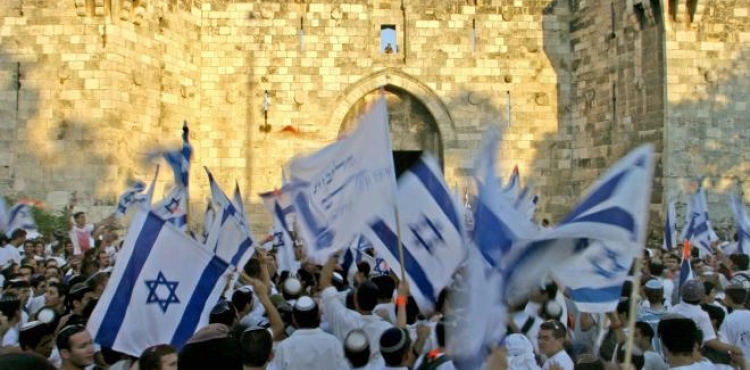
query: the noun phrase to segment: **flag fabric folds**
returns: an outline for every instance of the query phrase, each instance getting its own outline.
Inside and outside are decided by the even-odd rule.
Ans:
[[[689,240],[692,245],[698,246],[702,256],[703,255],[712,253],[711,242],[718,240],[718,237],[713,229],[709,219],[707,203],[705,191],[702,185],[702,178],[698,180],[698,188],[689,201],[689,205],[686,224],[681,235],[681,240]]]
[[[690,242],[687,240],[685,240],[683,245],[682,258],[679,277],[678,285],[676,288],[679,292],[679,290],[685,282],[694,279],[691,264],[691,251]]]
[[[188,222],[187,218],[188,196],[185,188],[180,186],[176,186],[161,200],[153,204],[151,210],[157,215],[166,221],[173,224],[179,229],[183,231],[187,231]]]
[[[245,217],[235,207],[233,203],[226,195],[214,179],[210,171],[206,168],[209,179],[212,196],[212,201],[216,211],[213,223],[208,233],[205,245],[207,249],[232,265],[241,270],[254,253],[253,243],[255,243],[255,239],[245,221]]]
[[[380,98],[360,120],[356,129],[344,138],[311,155],[294,159],[289,164],[291,173],[290,186],[300,232],[306,243],[308,257],[317,262],[323,263],[331,254],[344,248],[361,232],[371,214],[383,204],[393,204],[395,189],[395,176],[385,98]]]
[[[183,125],[183,135],[182,133],[183,144],[180,150],[164,151],[156,154],[162,155],[173,171],[175,180],[175,185],[163,200],[155,204],[152,209],[156,214],[173,224],[183,231],[187,231],[188,224],[187,213],[189,198],[189,190],[188,192],[190,163],[192,158],[192,148],[188,137],[189,132],[186,120]]]
[[[634,259],[641,254],[645,243],[653,168],[653,146],[645,145],[638,148],[617,163],[594,185],[580,204],[558,225],[511,249],[503,258],[502,269],[506,286],[506,297],[511,304],[524,299],[532,286],[539,286],[544,278],[551,271],[563,285],[569,288],[571,298],[582,312],[610,312],[616,308],[622,287]]]
[[[738,238],[737,243],[737,250],[739,253],[750,254],[750,218],[745,207],[742,202],[741,198],[736,194],[731,194],[729,204],[734,216],[737,234]]]
[[[19,229],[24,229],[27,233],[26,239],[34,239],[40,236],[36,222],[33,215],[33,205],[25,203],[16,203],[8,212],[8,221],[6,231],[6,236],[10,237],[14,230]]]
[[[460,218],[459,206],[455,202],[450,190],[444,181],[436,160],[428,155],[423,155],[399,180],[397,199],[403,250],[404,269],[410,284],[410,292],[421,309],[428,312],[432,310],[440,290],[450,283],[452,274],[464,259],[465,255],[463,222]],[[391,207],[384,207],[378,215],[369,221],[369,227],[364,233],[374,248],[396,274],[400,274],[400,255],[395,216]]]
[[[139,209],[133,219],[108,284],[88,322],[88,328],[99,345],[133,356],[139,356],[146,347],[167,343],[179,348],[201,327],[207,324],[210,311],[218,300],[231,270],[230,265],[218,256],[208,252],[194,240],[165,221],[154,213]]]
[[[665,232],[663,244],[663,249],[670,251],[677,247],[676,232],[677,227],[675,203],[673,198],[670,196],[668,200],[667,210],[665,220]]]
[[[138,202],[144,201],[146,198],[145,194],[142,194],[146,188],[146,184],[141,181],[136,181],[118,198],[118,202],[116,210],[114,214],[115,218],[121,219],[125,216],[127,212],[130,207]]]
[[[267,209],[273,215],[272,238],[272,243],[277,251],[277,260],[279,272],[284,271],[288,271],[295,274],[301,265],[296,259],[294,251],[294,242],[291,233],[291,226],[288,222],[289,216],[294,213],[292,204],[288,192],[282,186],[281,190],[272,191],[260,194],[262,200]]]

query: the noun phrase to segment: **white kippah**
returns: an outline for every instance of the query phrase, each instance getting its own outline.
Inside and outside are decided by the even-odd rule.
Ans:
[[[289,278],[285,280],[284,285],[284,291],[288,294],[292,295],[296,295],[300,293],[302,288],[301,282],[298,279],[294,278]]]
[[[656,290],[663,289],[663,284],[657,279],[650,279],[645,285],[646,288],[652,290]]]
[[[551,300],[546,303],[545,310],[549,315],[556,317],[560,317],[562,314],[562,307],[556,302]]]
[[[24,331],[32,329],[39,326],[43,324],[43,322],[39,321],[30,321],[23,325],[20,329],[20,331]]]
[[[55,310],[49,307],[45,307],[40,310],[37,314],[37,318],[40,322],[48,324],[56,320],[57,314]]]
[[[333,280],[340,282],[343,282],[343,278],[341,274],[337,272],[334,272],[332,276]]]
[[[346,349],[350,351],[357,352],[361,351],[368,347],[368,339],[364,332],[360,330],[352,330],[347,336],[344,344]]]
[[[301,297],[295,302],[294,309],[298,311],[309,311],[315,308],[317,306],[316,305],[315,301],[311,298],[307,296],[302,296],[304,297]]]

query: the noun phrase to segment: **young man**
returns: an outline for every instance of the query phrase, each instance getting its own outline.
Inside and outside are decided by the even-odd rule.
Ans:
[[[729,344],[738,347],[743,351],[745,358],[746,366],[750,366],[749,358],[750,360],[750,311],[747,310],[743,303],[748,301],[748,291],[739,283],[732,283],[725,288],[725,302],[728,308],[732,311],[725,319],[720,328],[720,332],[724,335]]]
[[[320,323],[320,312],[314,300],[306,296],[302,296],[295,303],[292,315],[293,322],[297,329],[292,335],[277,345],[273,362],[276,370],[292,370],[299,369],[312,370],[347,369],[348,365],[345,360],[341,343],[332,335],[322,331],[319,327]]]
[[[73,255],[82,255],[88,250],[94,247],[94,242],[105,229],[103,228],[114,220],[113,216],[110,216],[102,220],[95,224],[86,224],[86,216],[84,212],[76,212],[73,216],[73,222],[69,222],[69,237],[73,244]]]
[[[666,364],[658,353],[654,351],[652,343],[655,333],[650,323],[639,321],[635,323],[634,344],[640,348],[644,357],[644,365],[642,370],[666,370],[667,366]]]
[[[265,370],[270,362],[273,358],[273,339],[270,332],[266,329],[258,327],[253,327],[244,331],[240,339],[240,351],[244,370]]]
[[[386,366],[381,369],[385,370],[407,370],[409,365],[413,362],[411,340],[407,330],[400,328],[391,328],[382,333],[379,343],[379,348]]]
[[[542,370],[549,370],[554,363],[560,370],[573,370],[574,364],[571,358],[564,350],[564,346],[567,330],[560,322],[553,320],[544,322],[541,326],[538,337],[539,349],[541,353],[547,357],[543,365]]]
[[[178,358],[176,349],[169,345],[163,344],[150,347],[143,351],[143,352],[138,360],[138,365],[140,370],[177,370]]]
[[[19,341],[20,347],[24,352],[37,354],[43,358],[48,358],[52,352],[52,344],[54,340],[54,334],[52,328],[45,324],[39,321],[34,321],[22,326],[20,330]]]
[[[95,351],[93,342],[91,336],[83,325],[70,325],[61,329],[56,338],[56,343],[62,362],[61,370],[83,370],[94,363],[94,359]]]

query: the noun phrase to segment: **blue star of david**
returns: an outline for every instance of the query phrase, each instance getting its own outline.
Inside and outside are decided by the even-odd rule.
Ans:
[[[167,280],[160,270],[155,280],[146,280],[145,283],[150,291],[146,303],[148,304],[157,303],[163,312],[166,313],[169,305],[173,303],[180,303],[180,301],[176,295],[176,289],[179,283],[176,281],[167,281]],[[158,297],[157,290],[160,285],[164,285],[170,291],[166,299]]]
[[[444,244],[446,243],[441,233],[442,225],[436,221],[430,219],[424,214],[422,218],[418,223],[410,225],[409,228],[411,230],[416,242],[421,245],[431,254],[433,253],[433,247]]]
[[[178,213],[179,211],[179,199],[175,198],[172,198],[168,204],[165,206],[166,210],[172,214]]]
[[[375,265],[373,270],[377,273],[383,275],[388,273],[388,272],[385,268],[385,260],[382,258],[376,258],[375,261]]]
[[[627,267],[619,263],[617,259],[619,255],[616,251],[605,247],[605,252],[603,256],[601,255],[591,258],[590,261],[596,273],[608,279],[612,279],[615,275],[628,269]],[[608,263],[609,266],[604,266]]]
[[[280,232],[275,232],[273,235],[273,244],[277,247],[282,247],[285,245],[282,232],[278,231]]]

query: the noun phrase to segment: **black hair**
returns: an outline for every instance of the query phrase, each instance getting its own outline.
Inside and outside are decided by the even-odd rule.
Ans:
[[[21,237],[25,237],[27,234],[28,233],[24,230],[19,228],[14,230],[11,235],[10,240],[13,240]]]
[[[45,359],[38,355],[29,353],[9,353],[0,356],[0,368],[5,369],[43,370],[55,370],[57,369]]]
[[[42,340],[45,336],[49,336],[53,334],[53,329],[46,324],[40,323],[40,324],[32,328],[25,329],[20,331],[19,336],[19,344],[22,350],[26,351],[29,350],[33,350],[38,347]]]
[[[377,304],[378,294],[378,287],[372,282],[368,280],[361,283],[357,289],[356,296],[356,302],[360,310],[365,312],[369,312],[373,310]]]
[[[260,367],[266,364],[270,357],[273,347],[273,340],[271,335],[266,329],[260,328],[251,328],[244,331],[240,338],[240,352],[243,365],[251,367]]]
[[[655,334],[653,329],[651,325],[643,321],[637,321],[635,324],[635,329],[639,331],[640,332],[642,336],[646,337],[651,341],[654,337]]]
[[[66,350],[70,350],[70,338],[75,335],[82,332],[86,331],[85,326],[80,324],[71,324],[61,329],[57,335],[56,340],[56,345],[59,351]]]
[[[83,215],[86,213],[82,211],[78,211],[80,212],[77,212],[73,214],[73,218],[76,219],[81,215]]]
[[[720,328],[725,318],[725,311],[720,308],[716,306],[709,304],[702,304],[701,307],[709,316],[710,320],[716,321],[716,328]]]
[[[654,276],[661,276],[664,271],[665,267],[663,263],[659,262],[651,262],[649,266],[649,270],[651,275]]]
[[[697,327],[694,321],[688,318],[671,318],[669,319],[663,319],[659,322],[657,330],[661,342],[666,350],[675,355],[692,356],[696,343],[700,335]]]
[[[0,311],[3,315],[9,319],[12,319],[21,308],[21,303],[19,297],[13,294],[4,294],[0,299]]]
[[[391,328],[382,333],[380,340],[380,347],[382,356],[386,365],[393,367],[402,365],[406,353],[411,350],[411,340],[409,335],[404,328]],[[398,344],[402,344],[400,346],[396,347]]]
[[[253,302],[253,292],[249,289],[240,288],[234,291],[231,298],[231,302],[237,312],[241,312],[245,309],[247,305],[251,305]]]
[[[292,316],[298,328],[303,329],[311,329],[316,328],[320,326],[320,319],[319,310],[316,304],[314,307],[308,310],[300,310],[296,308],[292,311]]]
[[[209,315],[209,324],[220,323],[230,327],[234,324],[237,319],[237,315],[234,306],[229,302],[225,300],[220,300],[212,309]]]
[[[564,325],[560,322],[556,320],[550,320],[543,322],[540,326],[540,330],[551,331],[554,338],[557,339],[563,339],[566,337],[567,331]]]
[[[139,370],[161,370],[161,359],[165,356],[171,354],[176,354],[177,352],[176,348],[170,345],[164,344],[160,344],[145,349],[138,360]]]
[[[737,267],[737,270],[742,271],[748,270],[750,267],[750,256],[747,255],[743,253],[738,253],[740,254],[733,254],[729,256],[729,258],[733,264]]]

